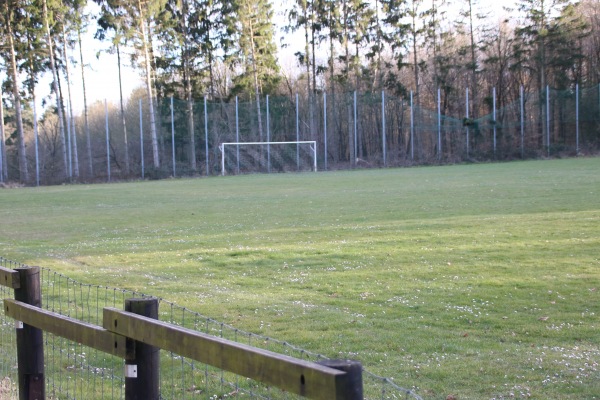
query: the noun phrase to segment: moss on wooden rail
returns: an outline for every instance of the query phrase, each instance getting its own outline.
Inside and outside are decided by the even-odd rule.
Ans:
[[[105,308],[103,318],[104,328],[130,338],[230,372],[256,380],[296,394],[315,399],[339,399],[346,383],[346,373],[332,368],[227,340],[113,308]]]
[[[17,320],[40,329],[84,345],[122,358],[126,358],[126,338],[106,330],[101,327],[55,313],[11,299],[4,299],[4,310],[6,315]]]
[[[18,272],[12,269],[5,268],[0,266],[0,285],[8,287],[14,289],[20,288],[20,276]]]
[[[4,314],[34,328],[36,328],[104,352],[126,359],[133,357],[128,341],[132,340],[153,346],[281,389],[313,399],[338,400],[362,399],[362,385],[360,374],[351,374],[342,370],[276,353],[173,325],[150,318],[113,308],[103,308],[103,327],[98,326],[65,316],[13,299],[4,299]],[[358,362],[353,368],[361,368]]]

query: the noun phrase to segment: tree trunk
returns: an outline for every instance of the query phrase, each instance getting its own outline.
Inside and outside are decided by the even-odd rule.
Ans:
[[[86,145],[88,160],[88,167],[90,178],[94,177],[93,176],[93,164],[91,144],[91,140],[89,128],[89,116],[87,104],[87,95],[85,82],[84,63],[82,48],[81,27],[78,27],[78,36],[80,59],[82,82],[83,91],[84,111],[84,121],[85,127]]]
[[[304,23],[305,43],[305,60],[307,87],[306,98],[308,102],[309,112],[309,127],[311,140],[315,140],[313,139],[314,133],[313,129],[314,125],[313,123],[314,119],[313,96],[313,88],[311,88],[312,79],[311,76],[311,56],[310,51],[309,28],[308,4],[307,0],[303,0],[302,4],[303,10]]]
[[[315,33],[315,11],[314,0],[311,0],[311,39],[312,55],[311,53],[312,61],[312,86],[313,94],[316,94],[316,63],[315,48],[316,44]]]
[[[417,107],[420,105],[419,94],[419,73],[418,69],[417,36],[417,11],[416,4],[415,0],[412,1],[413,8],[412,11],[412,33],[413,67],[415,91],[415,103]]]
[[[124,137],[125,166],[126,174],[128,177],[130,174],[130,165],[128,144],[128,140],[126,122],[124,106],[122,86],[121,60],[120,55],[120,48],[118,43],[116,43],[116,47],[118,63],[119,88],[120,98],[120,104],[121,118]]]
[[[412,0],[412,36],[414,80],[415,89],[413,106],[416,112],[413,112],[414,124],[414,130],[412,138],[413,142],[411,145],[412,149],[416,149],[417,156],[420,154],[420,143],[418,129],[420,122],[420,91],[418,63],[417,42],[418,37],[417,26],[417,12],[418,10],[416,0]],[[415,154],[411,152],[411,157]]]
[[[18,133],[18,151],[20,182],[26,183],[29,179],[28,169],[26,155],[25,151],[26,151],[21,108],[21,100],[19,90],[18,74],[12,29],[11,12],[8,8],[8,3],[5,3],[5,8],[8,18],[8,22],[7,27],[11,61],[11,73],[13,81],[13,92],[15,113]]]
[[[62,103],[58,83],[58,75],[54,58],[54,53],[51,35],[48,18],[47,1],[43,0],[43,12],[45,25],[46,29],[47,41],[51,66],[53,77],[53,91],[55,92],[57,104],[57,110],[59,122],[60,135],[65,176],[68,176],[67,147],[65,135],[65,124]]]
[[[438,55],[437,52],[437,23],[438,25],[437,18],[437,5],[436,0],[432,0],[432,27],[433,31],[432,33],[433,49],[432,53],[433,57],[433,70],[434,86],[434,90],[439,88],[439,80],[437,66],[438,61],[437,60]]]
[[[78,154],[76,133],[74,120],[73,105],[71,90],[70,75],[69,64],[67,54],[67,43],[65,30],[63,24],[63,29],[64,57],[66,77],[67,85],[67,89],[69,101],[69,111],[70,115],[69,122],[73,128],[71,129],[72,135],[72,143],[71,141],[73,159],[74,161],[74,176],[78,178],[79,176],[79,169]]]
[[[380,22],[379,13],[379,0],[376,0],[375,3],[376,15],[377,43],[377,55],[376,72],[374,75],[375,77],[373,85],[373,88],[378,89],[382,89],[384,86],[383,81],[384,73],[382,67],[382,42]]]
[[[337,133],[337,113],[335,112],[336,108],[335,83],[335,57],[334,34],[334,26],[335,22],[334,9],[335,4],[333,1],[330,5],[330,30],[332,30],[329,37],[330,45],[330,80],[331,102],[331,106],[328,108],[333,112],[329,113],[332,117],[331,122],[332,129],[330,130],[333,134],[332,143],[333,141],[333,160],[336,165],[339,161],[339,151],[340,145]]]
[[[258,126],[259,136],[261,143],[263,140],[263,136],[262,121],[260,105],[260,89],[258,77],[256,54],[254,39],[254,30],[251,19],[249,22],[250,36],[251,51],[253,74],[254,82],[257,113]]]
[[[148,48],[148,40],[145,21],[143,16],[141,0],[138,0],[138,6],[140,14],[140,22],[139,20],[142,36],[142,43],[145,62],[146,87],[149,104],[149,108],[151,132],[151,138],[153,154],[153,161],[155,169],[160,167],[158,145],[156,123],[153,97],[150,52]]]
[[[471,100],[472,107],[471,118],[474,119],[478,116],[477,109],[478,99],[477,84],[477,64],[475,50],[474,28],[473,21],[473,0],[468,0],[469,12],[470,36],[471,69],[472,75],[471,80],[472,102]]]
[[[186,81],[185,85],[187,97],[188,131],[189,136],[190,140],[190,154],[191,168],[194,173],[198,172],[197,171],[196,152],[195,137],[194,116],[192,87],[190,73],[188,64],[189,62],[187,55],[185,61],[186,67],[184,73],[186,77]]]
[[[350,63],[349,40],[349,31],[348,26],[349,20],[348,15],[349,11],[347,1],[349,0],[343,0],[343,7],[343,45],[345,53],[345,60],[344,83],[346,90],[348,90]],[[352,167],[356,166],[354,143],[353,119],[352,107],[351,103],[347,103],[348,125],[347,133],[348,131],[348,159],[351,163]]]
[[[184,80],[187,103],[188,131],[190,143],[189,142],[190,150],[190,157],[191,169],[195,174],[197,171],[196,154],[194,128],[194,120],[193,97],[191,80],[190,57],[189,45],[188,44],[189,32],[186,17],[188,13],[188,5],[186,0],[183,3],[184,10],[181,23],[183,32],[185,32],[182,58],[184,69]]]

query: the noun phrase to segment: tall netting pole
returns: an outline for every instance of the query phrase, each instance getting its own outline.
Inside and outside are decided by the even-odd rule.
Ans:
[[[382,90],[381,95],[382,103],[381,107],[382,117],[382,144],[383,162],[383,166],[386,167],[387,166],[386,147],[386,124],[385,103],[385,91]]]
[[[496,112],[496,89],[494,86],[493,91],[493,142],[493,150],[494,158],[496,157],[497,141],[497,133]]]
[[[141,175],[142,179],[145,179],[145,174],[144,155],[144,151],[143,130],[143,118],[142,103],[142,99],[139,99],[139,119],[140,125],[139,123],[140,135],[140,149],[141,171]]]
[[[219,145],[219,148],[221,152],[221,175],[224,176],[225,176],[225,144],[223,143]]]
[[[33,120],[34,138],[35,152],[36,174],[36,186],[40,186],[40,177],[39,154],[39,139],[37,119],[37,113],[35,101],[33,103]],[[35,100],[35,93],[33,97]]]
[[[68,162],[68,170],[69,178],[73,178],[72,157],[71,134],[71,125],[70,121],[72,117],[69,112],[70,105],[70,101],[68,99],[67,101],[65,117],[66,123],[67,142],[68,150],[67,148]]]
[[[442,158],[442,152],[441,131],[441,92],[439,87],[438,86],[437,93],[437,114],[438,141],[438,159],[441,160]]]
[[[579,84],[576,84],[576,99],[575,103],[576,109],[576,153],[578,156],[579,152]]]
[[[546,88],[546,134],[547,138],[546,142],[547,146],[547,156],[550,157],[550,112],[549,85],[547,85]]]
[[[354,119],[353,123],[354,129],[354,141],[353,164],[356,164],[357,156],[358,152],[357,151],[358,142],[357,138],[358,134],[357,121],[357,91],[355,90],[353,94],[353,109],[354,115],[353,113]]]
[[[208,122],[207,101],[207,97],[205,94],[204,99],[204,112],[205,134],[205,146],[206,168],[206,176],[208,176],[210,171],[209,170],[209,143],[208,138],[209,134],[208,129]]]
[[[410,132],[411,152],[411,160],[414,160],[414,117],[413,96],[413,91],[411,91],[410,94]]]
[[[524,156],[524,103],[524,89],[522,85],[520,87],[520,128],[521,150],[521,157],[523,160]]]
[[[111,180],[110,156],[110,143],[109,136],[108,111],[107,101],[105,98],[105,120],[106,142],[106,146],[107,168],[107,179],[109,183]]]
[[[267,144],[267,170],[269,174],[271,171],[270,148],[270,119],[269,100],[269,96],[267,93],[266,98],[266,126]]]
[[[323,93],[323,118],[324,146],[324,170],[328,170],[328,161],[327,157],[328,151],[327,128],[327,95],[325,91]]]
[[[175,137],[174,116],[174,108],[173,97],[172,95],[170,99],[171,124],[171,128],[172,150],[172,163],[173,177],[176,177],[176,170],[175,149]]]
[[[297,92],[296,94],[296,141],[300,141],[299,117],[299,96]],[[296,147],[296,151],[297,169],[300,170],[300,161],[299,150],[299,146],[297,143]]]
[[[236,96],[235,99],[235,113],[236,135],[236,143],[240,143],[239,132],[239,113],[238,96]],[[237,165],[236,173],[239,174],[240,172],[240,150],[239,145],[236,145],[236,149]],[[223,148],[223,154],[224,152],[224,146]]]
[[[469,129],[469,88],[467,87],[465,91],[465,99],[466,119],[466,153],[468,159],[469,157],[470,151],[469,144],[470,146],[469,139],[470,134]]]

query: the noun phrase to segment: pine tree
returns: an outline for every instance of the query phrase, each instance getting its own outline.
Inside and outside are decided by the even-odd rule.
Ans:
[[[17,39],[22,35],[24,30],[23,23],[25,11],[25,4],[17,0],[5,1],[1,16],[4,28],[3,31],[4,40],[7,44],[10,62],[9,71],[10,80],[13,96],[13,103],[15,110],[17,128],[18,146],[19,176],[21,183],[27,183],[29,179],[27,160],[26,156],[25,135],[23,126],[21,90],[19,77],[20,73],[17,61],[17,54],[22,48],[22,44]]]
[[[78,7],[76,11],[77,29],[77,39],[79,51],[80,69],[82,82],[83,100],[84,126],[86,141],[86,146],[88,166],[88,173],[90,177],[93,177],[93,167],[92,150],[89,123],[89,116],[87,100],[87,94],[85,74],[85,64],[83,56],[82,33],[87,16],[83,16],[81,8]]]
[[[93,0],[102,7],[102,16],[99,20],[99,25],[106,24],[106,28],[114,29],[115,27],[127,38],[135,42],[136,50],[135,59],[140,60],[141,66],[144,73],[144,77],[149,106],[150,127],[153,162],[155,168],[160,168],[160,161],[156,118],[154,84],[155,70],[153,66],[152,29],[156,24],[159,13],[163,11],[166,0]]]
[[[547,72],[549,64],[551,58],[548,51],[548,47],[553,39],[553,35],[556,31],[555,26],[557,22],[554,16],[566,4],[567,0],[519,0],[518,5],[518,10],[524,14],[525,19],[524,24],[516,29],[516,33],[521,40],[518,50],[518,62],[523,66],[527,65],[535,71],[537,75],[537,85],[540,90],[546,87],[548,81]]]
[[[234,9],[237,19],[236,32],[239,48],[239,55],[234,62],[243,69],[241,73],[233,79],[234,86],[233,93],[253,94],[256,102],[259,136],[262,141],[263,136],[262,119],[260,103],[261,94],[267,94],[275,92],[280,81],[279,69],[275,55],[277,50],[274,41],[274,28],[272,22],[273,12],[270,3],[266,0],[235,0]]]
[[[63,159],[65,176],[70,178],[67,154],[68,149],[65,134],[65,122],[63,102],[59,86],[59,78],[58,69],[54,52],[53,34],[50,26],[50,22],[52,18],[48,5],[48,0],[43,0],[43,18],[46,30],[46,40],[48,48],[48,54],[50,62],[53,79],[52,85],[54,93],[56,97],[57,108],[57,112],[59,120],[59,125],[62,155]]]
[[[407,0],[381,0],[383,10],[385,15],[382,21],[384,25],[384,40],[391,50],[391,56],[395,64],[395,72],[389,64],[386,81],[386,86],[398,94],[406,93],[405,87],[398,78],[396,73],[408,65],[404,60],[405,50],[409,43],[408,34],[410,31],[410,25],[405,19],[409,14],[409,10]]]

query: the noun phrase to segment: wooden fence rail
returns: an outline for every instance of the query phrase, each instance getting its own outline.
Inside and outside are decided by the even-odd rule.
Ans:
[[[125,400],[141,399],[156,400],[160,399],[158,350],[162,349],[283,390],[309,398],[326,400],[337,399],[355,400],[363,398],[362,377],[362,368],[359,362],[343,360],[329,360],[323,363],[313,363],[158,321],[158,299],[126,299],[125,311],[113,308],[103,308],[103,326],[98,326],[42,309],[38,267],[10,269],[0,267],[0,284],[15,289],[15,299],[4,299],[4,313],[17,321],[17,352],[19,376],[19,399],[45,399],[42,331],[47,332],[124,359],[125,363]]]

